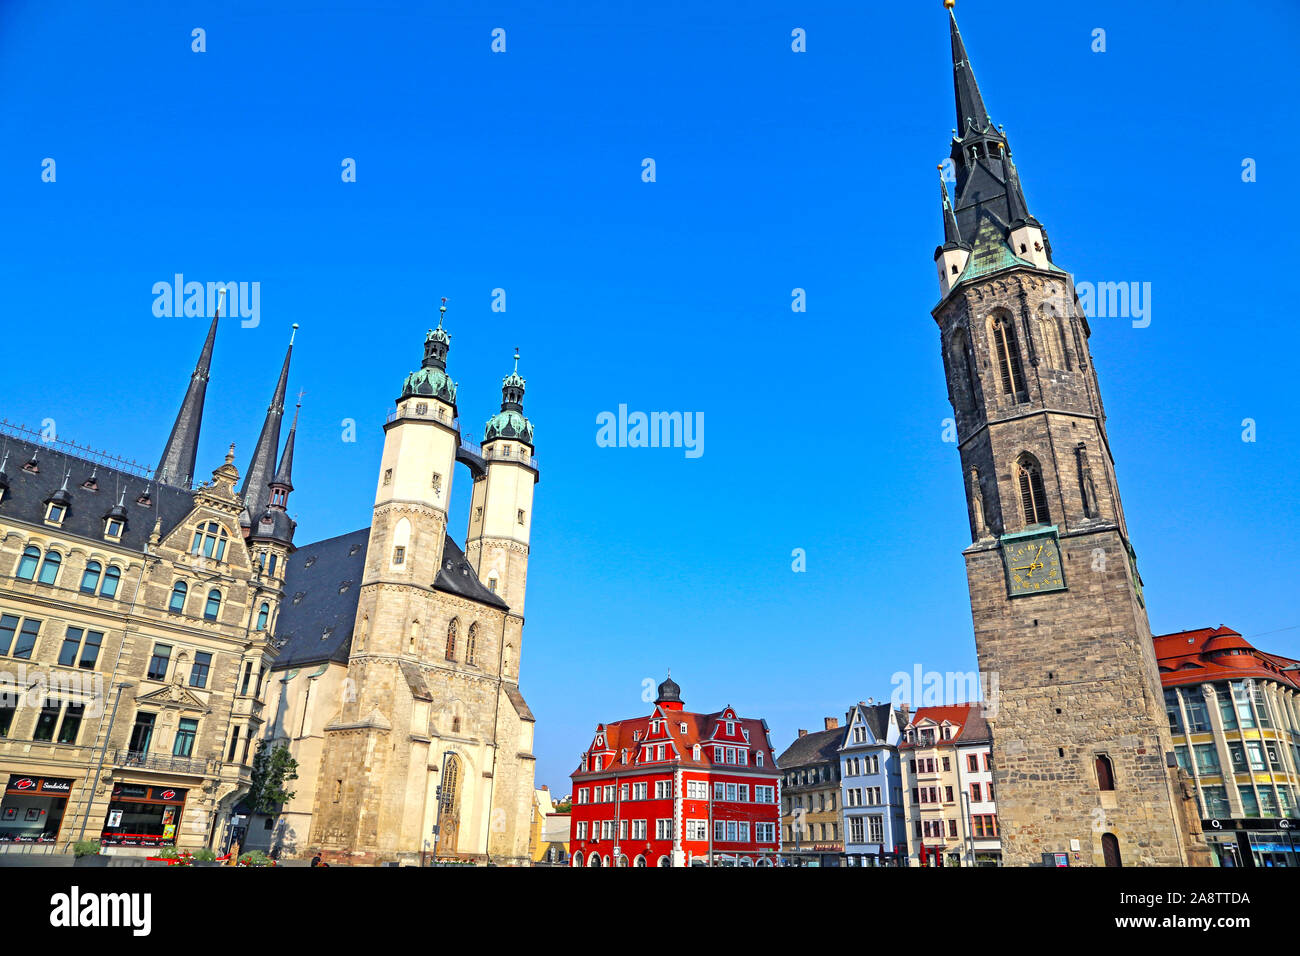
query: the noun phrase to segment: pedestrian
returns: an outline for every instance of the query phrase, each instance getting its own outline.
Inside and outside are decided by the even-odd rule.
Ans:
[[[314,867],[323,866],[321,856],[318,854],[313,857],[311,861],[310,866]]]

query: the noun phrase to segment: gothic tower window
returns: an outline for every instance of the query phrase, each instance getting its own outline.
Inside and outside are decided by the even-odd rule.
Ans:
[[[259,609],[257,620],[256,630],[261,631],[266,631],[270,612],[269,604],[264,602]]]
[[[994,314],[989,321],[990,343],[1004,394],[1011,395],[1017,402],[1025,399],[1024,377],[1018,344],[1012,319],[1007,314]]]
[[[391,563],[394,568],[403,565],[405,561],[406,550],[410,539],[411,529],[409,520],[403,516],[397,523],[394,530],[392,558]]]
[[[1052,306],[1044,306],[1037,314],[1037,327],[1045,358],[1049,367],[1060,369],[1066,368],[1058,318]]]
[[[976,401],[976,391],[969,356],[968,338],[964,329],[955,330],[950,340],[950,362],[954,378],[954,392],[957,396],[959,406],[962,410],[969,411],[973,409]]]
[[[471,623],[468,630],[466,646],[466,663],[472,666],[475,662],[475,657],[477,638],[477,623]]]
[[[448,626],[445,653],[445,659],[453,661],[456,659],[456,645],[458,625],[458,619],[453,617]]]
[[[1017,477],[1025,525],[1050,524],[1050,516],[1040,466],[1036,459],[1029,455],[1023,455],[1017,462],[1016,467]]]

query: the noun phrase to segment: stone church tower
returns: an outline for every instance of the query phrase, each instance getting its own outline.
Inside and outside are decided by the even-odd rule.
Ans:
[[[523,379],[515,372],[505,380],[506,406],[488,424],[483,449],[461,441],[455,386],[446,369],[451,339],[440,323],[425,338],[423,366],[408,376],[387,425],[371,524],[364,548],[351,536],[331,540],[355,555],[360,575],[345,676],[324,725],[319,771],[309,785],[314,791],[309,844],[329,859],[358,863],[455,857],[526,863],[533,790],[532,715],[517,687],[535,460],[531,455],[532,426],[522,414]],[[458,462],[467,466],[474,480],[469,561],[446,532],[453,477]],[[290,634],[289,660],[308,662],[295,643],[321,645],[333,632],[325,633]],[[311,557],[291,569],[291,587],[301,587],[310,599]],[[316,557],[345,576],[346,558],[325,541]]]
[[[1088,347],[1089,323],[1078,305],[1071,276],[1055,264],[1046,230],[1027,207],[1007,138],[988,116],[956,23],[950,16],[958,129],[950,147],[956,185],[953,201],[941,182],[944,243],[934,252],[942,298],[935,308],[950,399],[954,411],[973,542],[965,551],[979,668],[998,683],[989,722],[993,729],[996,790],[1005,863],[1037,865],[1046,851],[1069,852],[1072,865],[1189,865],[1204,862],[1197,814],[1180,787],[1136,560],[1121,504],[1097,378]]]

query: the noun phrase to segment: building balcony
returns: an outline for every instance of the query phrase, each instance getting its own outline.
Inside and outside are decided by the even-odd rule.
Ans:
[[[204,777],[216,773],[220,765],[217,761],[148,753],[125,750],[114,750],[110,761],[113,766],[121,769],[150,771]]]

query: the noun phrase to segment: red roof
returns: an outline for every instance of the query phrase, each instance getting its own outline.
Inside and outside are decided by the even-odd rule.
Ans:
[[[911,714],[907,723],[903,729],[914,728],[928,721],[932,721],[935,725],[942,726],[945,722],[953,726],[953,732],[949,740],[938,739],[934,742],[939,745],[956,744],[968,722],[975,718],[980,718],[979,703],[965,703],[954,705],[921,707]],[[900,749],[913,747],[917,745],[905,740],[899,744]],[[982,737],[987,729],[987,725],[980,727]]]
[[[650,715],[599,725],[580,767],[571,775],[575,777],[607,772],[618,767],[643,767],[647,770],[669,769],[670,760],[678,760],[675,766],[707,768],[722,766],[732,770],[740,768],[735,764],[716,764],[712,759],[712,744],[760,750],[765,754],[761,770],[775,770],[775,755],[762,719],[740,718],[730,707],[714,713],[704,714],[665,709],[658,705]],[[641,761],[641,749],[643,745],[664,743],[669,747],[666,760]],[[603,770],[588,770],[590,757],[596,753],[609,755]],[[651,734],[650,727],[653,720],[663,720],[665,730]],[[725,734],[726,720],[734,721],[734,732],[730,737]],[[701,760],[694,760],[693,749],[697,743],[701,745]],[[628,760],[626,766],[620,762],[622,750],[627,750]],[[751,758],[744,768],[751,769],[757,765]],[[603,734],[604,746],[597,746],[596,741]],[[749,740],[745,739],[744,731],[749,731]]]
[[[1287,686],[1300,690],[1300,671],[1284,672],[1284,668],[1300,664],[1292,659],[1259,651],[1237,632],[1224,626],[1217,628],[1204,628],[1157,636],[1153,639],[1162,682],[1167,687],[1234,679],[1254,678],[1277,681]]]

